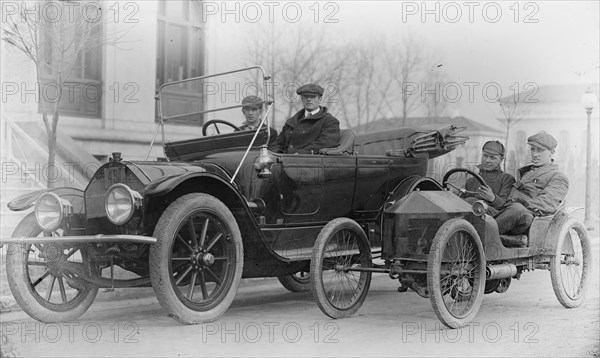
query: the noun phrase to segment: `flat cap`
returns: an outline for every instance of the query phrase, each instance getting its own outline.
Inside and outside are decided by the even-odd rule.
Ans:
[[[499,155],[504,156],[505,154],[505,150],[503,145],[498,141],[487,141],[483,146],[482,151],[493,155]]]
[[[245,97],[242,101],[243,108],[244,107],[249,107],[259,109],[263,108],[262,107],[263,101],[260,97],[253,95],[252,95]]]
[[[545,132],[540,132],[533,135],[528,138],[528,144],[542,149],[554,150],[558,144],[555,138],[549,134]]]
[[[296,93],[299,95],[310,94],[321,96],[323,95],[324,91],[324,89],[320,86],[316,84],[305,84],[297,89]]]

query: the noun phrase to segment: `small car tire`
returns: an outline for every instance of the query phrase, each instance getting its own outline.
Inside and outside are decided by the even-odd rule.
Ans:
[[[436,314],[443,324],[451,328],[461,328],[471,321],[477,314],[482,302],[485,286],[485,271],[486,261],[480,237],[472,224],[461,218],[455,218],[447,221],[439,228],[433,240],[428,257],[427,270],[427,281],[430,300]],[[446,267],[453,257],[449,257],[454,252],[456,263],[450,267],[450,270],[455,271],[452,275],[448,274],[454,281],[450,284],[444,281],[442,265],[444,261]],[[464,305],[464,310],[458,312],[454,309]],[[473,261],[468,261],[466,257],[474,257]],[[461,290],[462,285],[466,292],[455,292]],[[449,308],[447,302],[451,303]]]
[[[561,227],[558,237],[555,255],[552,256],[550,262],[550,271],[552,286],[558,301],[566,308],[571,308],[578,307],[583,302],[586,288],[587,288],[590,276],[591,260],[591,245],[585,225],[575,218],[568,218]],[[573,278],[577,278],[577,282],[569,282]],[[569,240],[567,239],[579,238],[578,241]],[[572,235],[573,232],[578,235]]]
[[[243,267],[243,245],[239,227],[231,211],[219,199],[207,194],[193,193],[182,196],[169,205],[160,218],[154,231],[157,242],[150,247],[150,277],[157,299],[170,316],[184,324],[193,324],[214,321],[226,311],[233,301],[240,283]]]
[[[97,295],[98,288],[89,286],[73,288],[75,291],[68,291],[61,275],[60,262],[79,252],[80,258],[80,264],[85,265],[85,270],[92,275],[92,271],[84,249],[68,250],[69,255],[63,255],[68,248],[62,244],[59,249],[55,251],[59,244],[53,245],[45,249],[43,245],[22,245],[12,244],[7,247],[6,265],[7,279],[12,293],[19,306],[31,317],[39,321],[47,323],[64,322],[76,320],[88,310]],[[33,213],[29,213],[18,225],[13,232],[12,237],[35,237],[43,233],[37,224]],[[48,288],[48,282],[52,291],[49,296],[47,291],[42,294],[43,287]],[[35,257],[35,267],[29,267],[30,257]],[[52,300],[52,293],[54,297],[61,296],[60,301]],[[53,292],[55,288],[55,283],[58,283],[59,292]],[[53,268],[39,264],[48,262]],[[48,258],[43,258],[43,252],[47,253]],[[45,272],[40,274],[41,267],[45,268]],[[40,254],[35,255],[36,249]]]
[[[372,272],[366,271],[343,271],[350,262],[353,267],[368,268],[372,267],[372,256],[369,242],[365,233],[358,223],[348,218],[337,218],[329,222],[320,232],[314,246],[311,259],[311,288],[313,296],[322,312],[333,319],[350,317],[362,306],[370,286]],[[347,285],[352,281],[353,285]],[[350,291],[346,288],[351,286]]]

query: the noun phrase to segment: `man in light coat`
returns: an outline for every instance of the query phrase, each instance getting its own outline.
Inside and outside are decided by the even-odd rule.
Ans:
[[[567,176],[559,170],[558,165],[553,162],[552,156],[557,145],[556,139],[544,131],[528,137],[532,164],[526,166],[519,169],[517,180],[510,193],[504,208],[494,216],[498,226],[500,234],[508,234],[512,235],[527,234],[534,217],[539,216],[549,215],[555,212],[563,202],[568,192],[569,184]]]

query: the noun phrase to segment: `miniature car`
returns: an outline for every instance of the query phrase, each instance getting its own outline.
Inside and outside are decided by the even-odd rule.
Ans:
[[[449,189],[466,190],[454,184],[457,172],[472,175],[484,186],[484,180],[477,174],[465,168],[455,168],[446,173],[440,186],[433,185],[415,191],[408,180],[404,190],[386,200],[382,216],[382,244],[380,254],[375,257],[384,263],[374,263],[373,250],[362,226],[350,218],[339,218],[331,221],[323,228],[315,244],[311,262],[311,285],[314,296],[323,313],[333,318],[343,318],[354,314],[365,300],[370,284],[372,273],[387,273],[391,278],[400,282],[400,293],[410,289],[429,299],[438,318],[447,327],[460,328],[472,321],[478,312],[484,295],[494,292],[503,293],[508,289],[512,278],[519,278],[523,272],[538,269],[550,269],[552,287],[559,302],[566,308],[577,307],[582,303],[590,275],[591,247],[586,227],[563,208],[551,215],[535,218],[524,242],[519,236],[499,235],[497,223],[486,211],[486,204],[480,200],[470,205]]]
[[[17,302],[27,314],[41,322],[72,321],[85,313],[94,300],[99,288],[120,288],[152,286],[160,303],[168,315],[185,324],[213,321],[224,313],[232,302],[242,278],[277,277],[291,291],[310,290],[312,250],[318,235],[334,218],[347,217],[360,225],[360,233],[371,238],[370,247],[380,247],[385,204],[416,191],[443,190],[438,183],[425,176],[429,159],[449,152],[468,139],[457,135],[463,128],[406,128],[357,136],[350,130],[342,130],[339,146],[311,154],[281,154],[270,152],[267,147],[271,133],[263,126],[271,108],[271,100],[264,101],[265,112],[258,130],[206,135],[210,127],[236,126],[222,119],[204,122],[202,137],[171,141],[165,135],[169,122],[181,114],[170,116],[163,114],[163,95],[166,88],[182,86],[192,81],[246,71],[259,71],[265,82],[264,93],[268,93],[267,76],[259,66],[167,83],[161,86],[157,96],[159,119],[156,133],[161,133],[166,161],[129,161],[117,152],[96,171],[84,190],[66,187],[40,190],[10,201],[9,208],[17,211],[33,209],[16,228],[11,238],[2,238],[2,244],[9,244],[7,259],[8,284]],[[194,115],[242,107],[238,105],[200,111]]]

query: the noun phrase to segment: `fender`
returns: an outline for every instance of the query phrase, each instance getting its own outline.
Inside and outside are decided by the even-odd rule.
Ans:
[[[443,190],[440,184],[433,179],[426,177],[422,177],[415,175],[408,177],[399,183],[390,194],[386,202],[387,203],[394,202],[407,195],[411,192],[418,189],[421,190],[432,190],[436,191]]]
[[[206,170],[195,172],[188,172],[181,174],[175,174],[159,178],[151,182],[146,186],[144,194],[148,196],[159,196],[167,194],[182,183],[190,179],[201,177],[208,177],[219,181],[236,192],[237,196],[242,197],[235,183],[231,184],[229,180],[230,178],[226,171],[218,167],[214,166],[215,167],[201,168]],[[215,169],[209,171],[205,169]]]
[[[43,189],[22,195],[10,201],[6,206],[12,211],[24,211],[34,206],[38,198],[43,194],[48,192],[52,192],[69,201],[73,207],[73,213],[80,213],[84,212],[84,207],[83,203],[84,191],[76,188],[68,187],[60,187],[58,188],[53,188]]]

